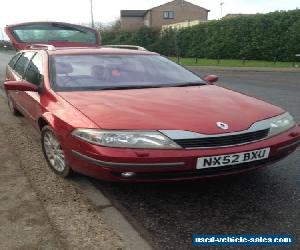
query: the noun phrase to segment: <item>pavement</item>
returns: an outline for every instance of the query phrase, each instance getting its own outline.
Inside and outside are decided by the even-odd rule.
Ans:
[[[64,247],[59,238],[56,231],[54,230],[46,212],[43,208],[43,205],[32,188],[31,184],[28,180],[21,166],[21,163],[14,154],[14,150],[9,144],[6,139],[6,135],[2,128],[9,125],[0,123],[0,149],[1,147],[0,156],[1,161],[0,176],[0,249],[63,249]]]
[[[81,187],[82,177],[78,176],[71,180],[65,180],[56,176],[49,168],[43,159],[38,134],[21,118],[14,117],[9,113],[4,98],[0,97],[0,188],[0,249],[80,249],[84,248],[91,249],[132,249],[127,247],[119,233],[104,222],[101,216],[101,207],[97,206],[90,201]]]
[[[3,142],[0,148],[6,148],[12,155],[15,167],[24,181],[24,189],[36,204],[44,220],[42,230],[49,232],[49,238],[43,238],[32,228],[32,242],[41,242],[50,249],[58,247],[62,249],[145,249],[140,245],[133,247],[125,240],[127,231],[135,230],[155,249],[197,249],[191,246],[191,234],[273,234],[290,234],[296,236],[297,244],[289,249],[300,249],[300,173],[299,169],[300,157],[300,150],[281,162],[259,171],[238,176],[208,180],[167,184],[124,184],[106,183],[89,178],[85,182],[80,175],[71,180],[63,180],[54,175],[48,168],[41,153],[38,136],[23,118],[15,118],[8,113],[4,100],[0,98],[0,130],[4,136],[0,137]],[[300,72],[269,72],[235,71],[211,68],[203,68],[197,71],[202,74],[217,74],[220,78],[218,85],[233,89],[259,98],[283,107],[291,112],[299,124],[300,120],[300,84]],[[24,230],[14,231],[8,226],[7,236],[0,239],[6,241],[13,250],[22,244],[14,243],[15,234],[25,235]],[[4,174],[7,169],[4,164],[7,153],[0,155],[0,174]],[[0,231],[0,235],[8,223],[7,214],[1,212],[0,217],[5,224]],[[0,55],[0,70],[6,64],[4,57]],[[14,195],[10,186],[6,186],[7,196]],[[129,242],[137,239],[137,235],[131,234]],[[123,215],[109,212],[115,208]],[[134,229],[129,228],[125,221],[129,221]],[[0,211],[4,205],[0,196]],[[29,214],[25,216],[34,216],[35,213]],[[122,224],[117,229],[115,224]],[[37,222],[40,217],[37,213]]]

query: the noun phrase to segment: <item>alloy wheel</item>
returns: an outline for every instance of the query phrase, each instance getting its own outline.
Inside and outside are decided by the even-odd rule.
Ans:
[[[43,138],[43,143],[45,154],[50,164],[53,169],[60,173],[64,172],[66,168],[66,163],[64,154],[63,150],[62,150],[59,142],[55,136],[52,131],[48,130],[44,133]]]

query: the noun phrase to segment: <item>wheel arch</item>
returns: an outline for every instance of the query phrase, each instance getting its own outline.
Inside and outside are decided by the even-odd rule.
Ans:
[[[52,115],[50,114],[52,113],[46,112],[48,113],[44,113],[41,117],[38,118],[37,124],[38,122],[38,126],[41,132],[42,128],[43,130],[43,127],[48,125],[49,126],[53,128],[54,123],[54,119]]]

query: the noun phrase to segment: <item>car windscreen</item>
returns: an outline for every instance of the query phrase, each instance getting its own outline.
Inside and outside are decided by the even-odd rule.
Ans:
[[[97,36],[96,32],[90,29],[84,27],[78,26],[63,25],[56,23],[49,24],[36,24],[16,26],[11,29],[16,39],[20,42],[26,43],[51,42],[68,42],[87,43],[91,43],[95,44],[97,41]]]
[[[157,55],[106,55],[94,54],[92,55],[56,55],[51,57],[52,79],[55,90],[60,91],[92,90],[99,89],[122,89],[139,88],[166,87],[177,86],[187,84],[206,84],[199,77],[188,70],[164,57]]]

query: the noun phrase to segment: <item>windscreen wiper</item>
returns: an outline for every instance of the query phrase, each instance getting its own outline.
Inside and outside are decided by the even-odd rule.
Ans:
[[[142,85],[132,86],[128,85],[124,86],[116,86],[104,87],[100,89],[102,90],[114,90],[131,89],[137,89],[154,88],[162,88],[179,87],[196,86],[208,85],[206,83],[198,82],[188,82],[186,83],[177,84],[163,85]]]
[[[122,86],[108,87],[104,87],[100,89],[103,90],[115,90],[132,89],[137,89],[154,88],[160,88],[167,87],[169,86],[161,85],[154,86],[152,85],[146,85],[134,86],[130,86],[126,85],[128,86]]]
[[[202,82],[185,82],[187,83],[182,83],[170,86],[173,87],[183,87],[194,86],[198,86],[207,85],[206,83]]]

